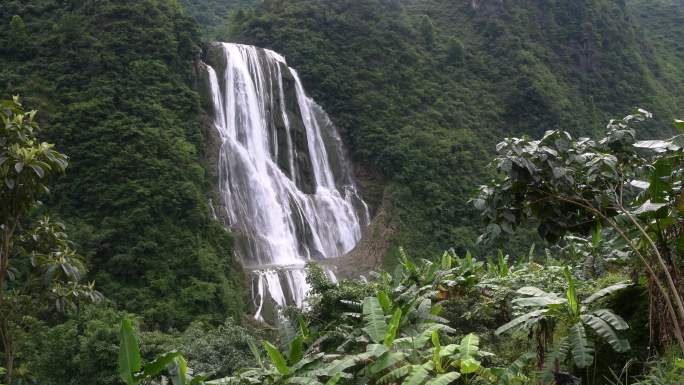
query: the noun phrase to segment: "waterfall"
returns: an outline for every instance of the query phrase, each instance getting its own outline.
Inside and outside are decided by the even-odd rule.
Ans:
[[[361,238],[363,228],[369,223],[367,206],[357,193],[338,132],[323,109],[307,95],[296,71],[287,66],[284,57],[270,50],[240,44],[216,43],[210,47],[210,63],[206,66],[213,107],[213,122],[222,140],[218,166],[220,191],[226,220],[237,236],[236,251],[244,266],[252,274],[252,296],[256,310],[255,318],[260,319],[267,301],[280,306],[292,304],[301,307],[309,289],[303,268],[306,261],[338,257],[350,251]]]

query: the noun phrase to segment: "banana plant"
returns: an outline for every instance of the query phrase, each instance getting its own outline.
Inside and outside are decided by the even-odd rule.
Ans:
[[[512,268],[509,263],[508,256],[504,256],[503,251],[499,248],[497,255],[497,260],[493,261],[490,256],[488,259],[486,265],[487,274],[490,276],[495,276],[500,278],[504,278],[508,277],[511,272]]]
[[[288,384],[335,385],[343,377],[350,377],[342,370],[329,370],[326,366],[326,353],[305,350],[305,343],[309,340],[308,329],[305,324],[301,323],[299,332],[286,346],[287,352],[282,352],[278,347],[267,341],[263,341],[263,347],[269,360],[264,360],[256,346],[249,341],[250,348],[259,366],[254,368],[246,368],[239,371],[232,376],[206,382],[211,385],[264,384]]]
[[[462,338],[460,343],[443,345],[440,339],[440,333],[449,334],[455,332],[438,315],[441,307],[432,304],[430,299],[424,299],[417,303],[402,306],[400,302],[391,302],[388,296],[366,297],[362,305],[364,326],[362,330],[366,338],[356,338],[357,343],[367,341],[361,352],[344,355],[334,361],[327,367],[328,375],[343,372],[348,373],[361,382],[371,384],[446,385],[461,377],[467,384],[482,371],[481,358],[492,354],[479,350],[479,338],[472,333]],[[431,314],[434,318],[424,316],[425,311]]]
[[[473,334],[465,335],[458,344],[452,344],[442,345],[438,330],[432,330],[428,341],[432,341],[432,346],[423,346],[413,350],[412,355],[418,357],[398,362],[385,374],[376,378],[375,384],[400,383],[404,385],[447,385],[460,378],[467,384],[472,382],[484,369],[481,363],[481,358],[493,354],[479,350],[479,338]]]
[[[160,356],[153,361],[144,365],[142,364],[140,350],[138,341],[133,331],[131,323],[128,319],[123,319],[121,323],[120,331],[119,335],[120,339],[120,346],[118,358],[118,369],[120,377],[126,385],[136,385],[159,376],[166,371],[172,381],[173,385],[200,385],[204,379],[203,375],[192,377],[189,373],[189,369],[186,361],[180,352],[176,351],[170,351]]]
[[[400,266],[399,277],[401,284],[397,289],[402,290],[414,286],[420,288],[429,288],[443,294],[441,299],[448,297],[448,292],[453,290],[462,291],[472,287],[478,283],[480,276],[484,270],[484,263],[475,259],[469,251],[462,259],[452,250],[444,253],[441,258],[435,261],[431,261],[426,259],[422,259],[417,263],[412,262],[402,248],[400,248]]]
[[[525,372],[525,368],[528,367],[531,361],[534,357],[533,353],[528,352],[523,354],[507,367],[500,367],[488,368],[484,370],[483,375],[488,381],[489,383],[499,385],[518,385],[531,383],[530,379]]]
[[[599,300],[630,285],[626,283],[616,284],[600,290],[580,302],[576,293],[574,281],[567,268],[563,271],[567,281],[567,289],[564,296],[547,292],[535,287],[523,287],[517,291],[518,297],[512,301],[513,305],[526,312],[498,328],[495,334],[511,333],[520,330],[531,330],[537,335],[538,347],[538,361],[540,365],[546,361],[546,368],[558,370],[559,364],[569,356],[576,367],[585,368],[594,362],[594,341],[596,337],[606,343],[616,352],[624,352],[630,349],[629,342],[619,334],[629,328],[628,324],[619,316],[609,309],[603,308],[591,311],[589,307]],[[547,339],[552,339],[554,326],[564,326],[564,336],[559,342],[547,361],[546,353]]]

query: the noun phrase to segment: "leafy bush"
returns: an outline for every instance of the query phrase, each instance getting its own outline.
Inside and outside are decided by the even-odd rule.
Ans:
[[[681,175],[684,171],[682,160],[682,134],[669,139],[637,141],[635,125],[651,117],[650,112],[640,109],[620,120],[611,120],[607,127],[606,137],[596,141],[586,138],[573,139],[569,132],[558,130],[548,131],[542,139],[508,138],[496,146],[498,155],[492,165],[501,174],[488,185],[481,186],[479,196],[472,201],[488,221],[487,231],[481,238],[497,238],[502,232],[511,233],[515,227],[533,223],[543,237],[552,241],[567,234],[592,234],[592,242],[597,248],[602,227],[610,228],[610,237],[629,252],[623,256],[630,257],[644,268],[649,283],[653,288],[651,296],[663,301],[662,310],[654,312],[667,314],[657,323],[666,342],[673,335],[684,353],[684,339],[680,325],[684,315],[684,301],[678,286],[678,275],[670,273],[681,263],[673,257],[672,249],[684,238],[676,231],[681,225]],[[684,129],[684,122],[676,120],[674,127]]]

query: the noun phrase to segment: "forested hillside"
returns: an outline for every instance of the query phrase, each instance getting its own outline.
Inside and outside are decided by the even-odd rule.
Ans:
[[[645,128],[644,134],[665,135],[654,128],[672,119],[684,101],[677,85],[683,80],[681,62],[673,59],[677,51],[676,39],[670,37],[653,46],[649,23],[634,15],[651,13],[635,4],[629,10],[624,3],[598,0],[565,2],[459,1],[418,0],[406,1],[320,1],[265,1],[254,10],[235,12],[229,22],[233,32],[220,38],[268,47],[284,54],[301,73],[305,83],[343,131],[362,174],[378,172],[389,181],[385,194],[399,220],[398,243],[421,255],[448,247],[471,247],[477,232],[468,203],[475,182],[484,180],[483,167],[497,137],[509,134],[541,135],[545,130],[561,127],[579,135],[597,132],[609,119],[641,106],[654,112],[657,122]],[[676,25],[676,13],[660,17]],[[663,30],[672,31],[678,28],[668,28],[657,22]],[[375,187],[377,179],[365,183]],[[372,196],[377,205],[381,198]]]
[[[193,17],[197,22],[200,29],[203,33],[205,39],[215,40],[215,37],[224,34],[230,30],[230,26],[228,20],[231,12],[237,12],[238,9],[245,8],[250,8],[259,3],[255,0],[179,0],[178,3],[182,6],[189,16]]]
[[[204,166],[205,138],[201,121],[200,101],[195,88],[194,60],[198,57],[200,41],[197,24],[170,1],[40,1],[5,1],[0,6],[0,51],[0,86],[4,95],[22,95],[25,106],[41,111],[40,120],[45,122],[46,137],[71,158],[68,176],[58,179],[46,207],[67,223],[69,231],[91,266],[90,278],[96,280],[101,291],[121,308],[143,315],[147,323],[161,328],[182,327],[201,316],[221,322],[227,314],[238,315],[243,311],[243,282],[239,266],[231,257],[231,238],[210,215],[207,172]]]
[[[684,2],[677,0],[661,0],[653,1],[631,0],[627,3],[630,11],[641,27],[641,32],[644,36],[649,51],[653,53],[652,59],[656,64],[656,76],[660,79],[663,86],[675,96],[684,86],[684,69],[681,64],[684,59],[684,31],[681,27],[684,22]]]

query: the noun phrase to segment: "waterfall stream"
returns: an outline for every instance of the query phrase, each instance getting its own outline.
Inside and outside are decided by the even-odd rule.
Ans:
[[[246,269],[251,272],[253,298],[257,319],[262,319],[264,307],[268,305],[295,305],[301,307],[309,289],[303,267],[307,261],[338,257],[350,251],[360,240],[363,228],[369,223],[367,206],[357,192],[338,132],[325,112],[306,93],[296,71],[288,66],[282,56],[272,51],[251,46],[228,43],[215,43],[210,47],[209,63],[206,67],[213,104],[214,124],[221,138],[219,162],[219,187],[228,224],[237,236],[236,251]]]

